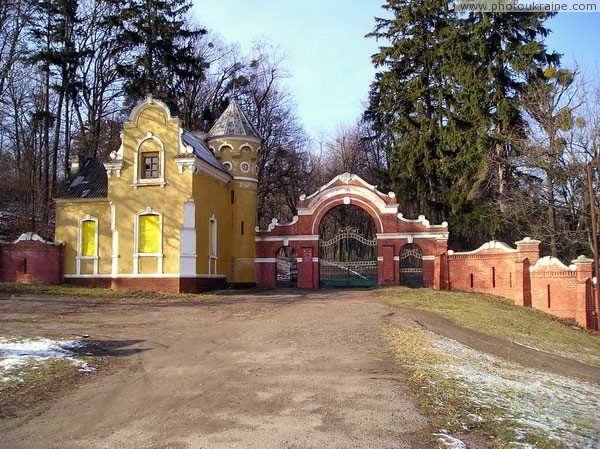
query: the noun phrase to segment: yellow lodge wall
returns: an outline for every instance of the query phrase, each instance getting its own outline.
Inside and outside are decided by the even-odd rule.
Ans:
[[[234,221],[233,226],[232,233],[235,237],[236,246],[234,252],[236,257],[255,258],[255,243],[254,239],[256,223],[256,184],[248,181],[233,181],[238,186],[235,190],[235,206],[233,210]],[[241,234],[243,221],[244,235]]]
[[[110,205],[107,199],[98,199],[96,200],[78,201],[61,200],[57,201],[56,208],[56,225],[55,240],[65,241],[64,256],[64,275],[71,275],[76,274],[76,261],[78,240],[79,220],[83,219],[88,214],[92,217],[98,219],[98,231],[99,235],[97,252],[98,256],[98,274],[111,274],[112,250]]]
[[[226,275],[229,279],[231,246],[231,217],[230,188],[225,184],[219,183],[202,175],[195,175],[193,183],[193,192],[195,204],[196,233],[197,274],[208,274],[209,244],[210,239],[209,232],[209,220],[213,214],[217,221],[217,252],[219,256],[217,264],[217,274]]]
[[[169,288],[193,289],[209,275],[218,277],[207,281],[207,285],[224,279],[229,283],[255,283],[255,250],[256,196],[255,167],[259,152],[260,139],[254,136],[215,138],[211,145],[217,160],[224,164],[230,175],[193,155],[194,149],[186,145],[191,136],[182,139],[179,119],[171,118],[167,106],[150,98],[133,109],[130,120],[123,124],[122,145],[118,152],[113,152],[109,161],[104,162],[108,177],[108,198],[92,199],[57,199],[56,239],[65,241],[64,274],[77,275],[77,248],[79,236],[79,221],[88,214],[98,220],[98,276],[113,277],[112,286],[128,280],[130,286],[144,288],[143,280],[151,277],[180,278],[171,283]],[[157,253],[136,253],[139,240],[137,218],[149,214],[160,215],[160,243]],[[154,222],[146,219],[145,250],[154,252]],[[217,223],[217,262],[211,261],[211,216]],[[80,260],[79,275],[93,275],[94,257]],[[150,165],[153,173],[143,176],[144,153]],[[183,234],[184,213],[188,220]],[[189,281],[195,271],[198,279]]]
[[[109,179],[108,199],[116,205],[116,225],[118,232],[118,274],[134,274],[134,255],[136,239],[135,226],[136,214],[147,210],[162,215],[162,238],[163,274],[177,274],[179,270],[179,236],[183,223],[183,203],[190,197],[185,193],[191,191],[191,174],[186,170],[180,175],[174,157],[178,154],[179,144],[179,125],[177,119],[168,120],[164,109],[160,105],[151,104],[141,109],[134,122],[125,123],[123,133],[123,165],[120,178],[113,174]],[[165,151],[164,160],[164,186],[156,185],[141,185],[133,186],[135,171],[135,159],[138,155],[135,150],[141,142],[149,138],[149,132],[163,143]],[[155,257],[140,257],[139,274],[157,274],[158,263]],[[157,146],[155,139],[151,139],[152,145]]]
[[[233,223],[232,232],[234,249],[233,247],[232,278],[234,283],[251,283],[255,281],[255,237],[256,215],[256,184],[249,181],[239,181],[235,180],[233,184],[237,187],[235,190],[235,206],[233,210]],[[242,222],[243,224],[243,235],[242,232]]]

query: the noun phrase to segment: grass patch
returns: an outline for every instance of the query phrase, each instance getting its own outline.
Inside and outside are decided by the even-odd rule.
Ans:
[[[188,294],[139,291],[114,291],[109,289],[101,288],[82,287],[67,284],[55,285],[36,285],[17,283],[0,282],[0,292],[15,294],[40,293],[61,296],[70,296],[96,298],[100,298],[108,301],[120,299],[136,299],[165,300],[178,300],[193,299],[204,296],[210,295],[210,293],[204,294]]]
[[[536,424],[528,425],[528,412],[511,406],[532,398],[526,398],[523,391],[511,391],[504,380],[512,375],[526,377],[519,366],[486,358],[478,359],[471,354],[463,359],[457,358],[455,350],[447,350],[436,345],[435,336],[429,332],[412,325],[390,325],[384,327],[382,333],[389,344],[396,361],[405,368],[408,373],[411,387],[416,394],[421,409],[432,419],[434,426],[440,429],[446,429],[460,436],[473,431],[489,436],[490,447],[501,449],[513,449],[527,447],[533,449],[560,449],[566,447],[556,435],[549,435]],[[468,366],[472,372],[464,377],[455,374]],[[485,376],[493,378],[500,386],[486,384],[489,380]]]
[[[107,301],[125,299],[143,299],[160,301],[177,300],[195,300],[205,298],[210,298],[216,295],[247,294],[253,294],[271,290],[271,288],[257,287],[240,290],[231,290],[229,289],[210,291],[199,293],[175,293],[143,291],[130,291],[122,290],[116,291],[105,288],[100,288],[84,287],[67,284],[53,285],[36,285],[20,283],[0,282],[0,293],[17,294],[41,293],[62,296],[99,298]]]
[[[540,311],[515,305],[509,300],[497,297],[472,293],[440,291],[429,289],[412,289],[404,287],[387,287],[379,290],[380,297],[392,306],[416,308],[438,313],[460,326],[481,332],[496,337],[508,340],[579,360],[592,365],[600,366],[600,335],[583,330]]]

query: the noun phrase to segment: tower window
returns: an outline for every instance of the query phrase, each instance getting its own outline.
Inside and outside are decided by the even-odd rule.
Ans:
[[[242,221],[241,223],[240,232],[241,230],[241,235],[244,235],[244,221]]]
[[[232,190],[230,192],[230,200],[231,204],[234,204],[235,200],[235,192],[236,191]]]

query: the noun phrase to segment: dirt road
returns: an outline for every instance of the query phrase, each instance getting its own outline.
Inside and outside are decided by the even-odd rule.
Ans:
[[[114,373],[74,386],[73,390],[35,415],[0,422],[0,447],[8,449],[31,448],[366,448],[435,448],[430,426],[411,401],[403,374],[393,363],[378,330],[394,310],[376,300],[371,292],[349,291],[322,292],[304,295],[293,291],[289,294],[259,294],[244,296],[218,296],[191,302],[161,302],[149,304],[143,300],[106,301],[48,296],[24,296],[0,301],[2,334],[71,338],[85,334],[123,360]]]

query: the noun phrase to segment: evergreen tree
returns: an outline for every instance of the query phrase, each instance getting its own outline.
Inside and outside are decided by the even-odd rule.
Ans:
[[[412,206],[410,212],[422,211],[436,219],[444,215],[444,179],[441,162],[445,152],[442,135],[445,118],[441,106],[445,99],[446,79],[443,68],[443,38],[452,22],[451,13],[448,9],[448,3],[440,0],[390,0],[382,7],[394,15],[391,19],[378,18],[376,29],[370,36],[390,42],[391,45],[381,47],[379,53],[372,57],[376,67],[385,69],[376,74],[376,78],[371,87],[369,108],[365,116],[373,123],[374,132],[384,135],[384,140],[390,143],[387,153],[388,169],[384,183],[400,193],[399,199]]]
[[[167,103],[171,108],[173,113],[177,113],[176,91],[175,87],[179,79],[202,77],[206,63],[194,53],[192,46],[193,38],[203,34],[205,30],[189,28],[184,17],[192,4],[187,0],[127,0],[123,2],[115,0],[108,0],[116,10],[105,22],[116,29],[115,37],[118,52],[129,52],[130,59],[118,65],[118,70],[124,78],[124,90],[130,102],[136,102],[151,94]]]
[[[481,179],[474,184],[480,194],[490,206],[493,216],[500,218],[510,207],[511,191],[514,185],[516,173],[513,164],[521,142],[526,139],[527,125],[522,113],[524,96],[530,86],[544,80],[544,70],[548,64],[559,64],[559,55],[547,52],[543,41],[550,31],[544,27],[544,22],[554,14],[523,13],[505,14],[472,14],[465,21],[464,26],[469,37],[467,51],[473,56],[474,78],[462,78],[459,83],[466,88],[461,92],[475,92],[473,102],[476,112],[473,118],[478,125],[484,144],[481,150],[486,156],[486,168]],[[521,236],[512,235],[511,229],[506,229],[502,220],[497,220],[496,226],[504,239],[510,240]]]
[[[522,85],[542,74],[541,67],[555,56],[547,56],[542,40],[548,32],[541,24],[549,15],[521,13],[515,14],[478,14],[462,15],[453,10],[452,4],[438,0],[388,0],[382,7],[391,13],[391,18],[377,18],[375,31],[369,35],[385,42],[373,59],[374,64],[380,70],[371,86],[370,101],[365,117],[372,123],[373,128],[389,145],[387,149],[388,168],[383,182],[397,191],[406,211],[414,214],[423,212],[435,221],[450,220],[454,237],[460,240],[475,236],[475,240],[484,240],[493,236],[501,228],[501,217],[497,212],[497,200],[506,183],[506,153],[514,139],[524,128],[520,114],[520,99]]]

